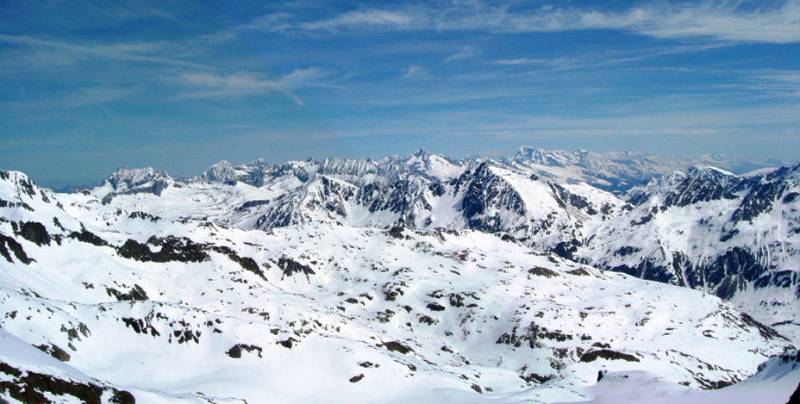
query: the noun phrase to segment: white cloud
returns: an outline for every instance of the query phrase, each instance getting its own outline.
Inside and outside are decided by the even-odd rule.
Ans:
[[[62,41],[46,38],[41,38],[23,35],[10,35],[0,34],[0,42],[8,43],[14,45],[28,47],[41,55],[53,54],[53,59],[91,57],[132,62],[142,62],[185,67],[204,68],[204,66],[170,57],[165,55],[170,49],[170,42],[152,42],[118,43],[107,44],[101,43],[82,43]]]
[[[412,16],[404,12],[400,11],[379,10],[359,10],[347,12],[330,19],[303,23],[301,27],[307,30],[326,30],[331,31],[359,27],[377,27],[396,28],[411,27],[414,23]]]
[[[563,56],[547,58],[526,58],[504,59],[494,61],[493,64],[504,66],[514,66],[531,65],[544,67],[555,70],[570,70],[585,66],[592,55],[580,55],[578,56]]]
[[[314,31],[391,30],[484,31],[502,33],[547,32],[599,29],[622,30],[659,38],[677,38],[700,37],[722,41],[784,43],[800,42],[800,0],[787,0],[778,6],[736,1],[706,1],[675,4],[655,2],[618,11],[602,10],[597,8],[557,7],[552,6],[526,9],[512,8],[507,5],[481,1],[453,2],[436,6],[412,6],[393,9],[362,9],[350,11],[325,19],[306,21],[299,21],[281,14],[280,25],[282,31]],[[271,15],[259,18],[275,19]]]
[[[401,79],[405,79],[415,77],[419,77],[427,75],[427,71],[424,67],[417,65],[411,65],[407,67],[405,72]]]
[[[739,90],[743,90],[766,94],[782,96],[800,97],[800,70],[781,70],[770,69],[756,71],[745,78],[740,82],[721,85],[721,87]]]
[[[251,21],[250,23],[242,25],[241,28],[246,29],[252,29],[277,32],[286,31],[292,28],[291,20],[293,15],[283,12],[268,14],[260,16]]]
[[[101,86],[99,87],[92,87],[82,88],[70,93],[56,97],[42,98],[31,100],[3,103],[4,106],[20,108],[47,109],[52,108],[74,108],[111,102],[126,98],[134,95],[139,91],[135,88],[109,87]]]
[[[87,88],[61,98],[58,102],[62,107],[77,107],[105,103],[125,98],[133,95],[136,91],[132,89],[112,87],[96,87],[92,88]]]
[[[291,98],[299,107],[304,104],[302,99],[293,92],[300,87],[315,85],[315,81],[323,77],[324,72],[316,68],[306,68],[304,69],[296,69],[290,73],[275,79],[269,79],[261,78],[251,73],[243,72],[231,74],[220,74],[205,72],[184,73],[181,77],[182,83],[197,89],[180,95],[179,98],[229,98],[249,96],[271,93],[279,93]]]
[[[498,59],[491,64],[502,66],[538,66],[554,70],[569,70],[589,67],[594,68],[601,66],[620,65],[671,55],[699,52],[731,45],[727,41],[707,44],[670,46],[622,51],[598,51],[582,53],[577,55],[550,57],[528,58]]]
[[[470,46],[465,46],[458,51],[452,54],[444,59],[443,63],[449,63],[457,61],[465,60],[470,59],[476,57],[480,53],[479,50],[474,47]]]

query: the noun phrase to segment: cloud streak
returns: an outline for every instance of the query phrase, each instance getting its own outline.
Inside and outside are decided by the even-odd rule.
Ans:
[[[24,35],[10,35],[0,34],[0,42],[27,47],[40,51],[53,51],[78,57],[92,57],[127,62],[141,62],[182,67],[205,68],[201,65],[169,57],[162,55],[169,49],[168,42],[146,42],[105,44],[101,43],[82,43],[70,42]]]
[[[708,44],[671,46],[651,49],[639,49],[631,51],[614,51],[592,52],[569,56],[502,59],[496,60],[490,63],[499,66],[538,66],[554,70],[571,70],[583,68],[594,68],[605,66],[621,65],[638,62],[665,56],[699,52],[732,46],[728,41]]]
[[[313,20],[298,20],[285,13],[259,17],[260,24],[250,24],[267,30],[286,32],[324,32],[331,33],[373,30],[410,31],[422,30],[445,31],[485,31],[495,33],[553,32],[596,29],[625,31],[656,38],[705,38],[722,41],[773,43],[795,43],[800,41],[800,0],[787,0],[780,5],[771,7],[743,2],[720,1],[675,4],[655,2],[618,11],[571,7],[544,7],[524,9],[513,8],[508,5],[477,1],[467,3],[453,2],[437,7],[427,5],[403,7],[394,9],[384,8],[360,9],[348,11],[328,18]]]
[[[444,59],[443,63],[448,63],[470,59],[474,58],[480,54],[479,50],[471,46],[466,46]]]
[[[35,109],[39,110],[51,108],[76,108],[113,102],[126,99],[136,94],[137,90],[133,88],[113,87],[100,86],[83,88],[77,90],[57,97],[53,97],[31,101],[26,101],[8,102],[0,104],[5,107]]]
[[[296,69],[286,75],[273,79],[261,78],[254,74],[246,72],[227,74],[219,74],[207,72],[194,72],[181,74],[180,80],[183,84],[194,89],[189,92],[179,95],[179,99],[235,98],[260,95],[272,93],[280,93],[290,98],[299,106],[304,106],[304,101],[293,92],[300,87],[317,85],[316,81],[325,76],[323,71],[317,68],[305,68],[303,69]]]

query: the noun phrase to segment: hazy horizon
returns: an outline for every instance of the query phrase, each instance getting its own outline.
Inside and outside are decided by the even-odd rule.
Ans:
[[[317,161],[340,158],[345,159],[365,159],[378,160],[390,157],[408,157],[420,151],[445,157],[454,161],[465,161],[482,158],[491,159],[512,159],[522,147],[537,148],[532,146],[522,145],[508,153],[495,152],[486,154],[476,153],[457,155],[438,152],[424,148],[419,148],[411,150],[406,153],[394,153],[366,156],[356,154],[343,156],[335,155],[320,156],[316,157],[312,156],[279,160],[269,159],[260,157],[246,160],[234,160],[224,159],[214,160],[194,171],[171,171],[163,167],[148,165],[119,165],[102,172],[95,168],[99,175],[82,182],[60,183],[48,183],[39,181],[35,174],[24,170],[18,170],[30,176],[37,184],[57,190],[73,190],[102,183],[110,174],[119,169],[132,169],[149,168],[166,173],[174,178],[187,178],[200,177],[206,169],[215,164],[224,160],[236,166],[252,163],[258,160],[262,160],[269,164],[279,165],[291,161],[304,161],[310,159]],[[584,151],[608,158],[617,158],[624,154],[634,157],[647,157],[662,158],[668,161],[687,159],[687,165],[699,164],[701,160],[712,159],[727,163],[728,167],[719,167],[725,169],[730,169],[737,174],[742,174],[763,168],[793,165],[799,161],[785,160],[774,158],[750,158],[733,156],[722,154],[672,155],[662,155],[632,150],[619,150],[597,151],[578,148],[574,149],[538,148],[550,152],[559,152],[576,153]],[[0,169],[17,169],[0,167]]]

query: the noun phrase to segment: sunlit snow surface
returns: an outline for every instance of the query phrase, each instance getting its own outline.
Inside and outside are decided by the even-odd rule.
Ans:
[[[98,188],[84,194],[54,194],[29,184],[24,174],[11,172],[0,184],[0,198],[14,204],[0,208],[0,233],[16,240],[33,263],[25,264],[18,256],[0,257],[0,359],[11,366],[131,392],[140,402],[355,402],[563,402],[594,400],[601,402],[654,402],[658,399],[700,400],[773,391],[763,402],[785,402],[798,372],[791,370],[778,379],[765,376],[709,393],[699,388],[737,382],[756,374],[759,364],[791,347],[790,342],[755,325],[731,304],[699,291],[647,281],[569,261],[487,233],[470,230],[447,231],[425,228],[391,231],[385,227],[397,218],[348,210],[345,221],[313,208],[320,198],[318,186],[347,188],[342,179],[300,185],[289,178],[261,186],[201,182],[171,184],[158,195],[149,192],[131,193],[128,185],[110,201],[102,202],[111,190]],[[144,262],[122,256],[118,249],[130,239],[145,244],[153,238],[184,237],[204,247],[208,258],[193,262]],[[254,218],[235,209],[248,201],[273,199],[293,190],[309,220],[263,231],[254,229]],[[542,186],[514,172],[491,169],[519,192],[533,217],[558,210]],[[41,223],[52,240],[38,244],[17,234],[14,227],[26,222]],[[571,184],[569,189],[598,203],[619,204],[613,195],[585,185]],[[431,211],[442,224],[458,220],[447,207],[456,201],[439,198]],[[46,344],[70,354],[68,362],[60,362],[29,346]],[[216,247],[226,247],[238,257],[253,258],[258,271],[247,268]],[[96,245],[73,236],[85,229],[109,244]],[[436,160],[436,175],[457,176],[461,171]],[[600,225],[576,210],[569,217],[583,217],[581,231]],[[314,272],[287,272],[286,259]],[[155,240],[147,246],[154,253],[160,251]],[[597,384],[599,370],[611,372]],[[229,354],[241,343],[238,356]],[[130,173],[140,181],[141,171]]]

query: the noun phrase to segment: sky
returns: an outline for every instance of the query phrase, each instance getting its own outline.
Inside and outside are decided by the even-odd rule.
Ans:
[[[41,184],[53,187],[99,182],[117,167],[153,166],[177,176],[195,175],[222,158],[235,162],[335,157],[379,157],[422,148],[455,157],[512,155],[520,145],[571,150],[630,151],[669,155],[723,154],[732,157],[800,161],[800,0],[655,2],[608,1],[422,1],[418,2],[228,1],[0,1],[0,168],[25,171]]]

